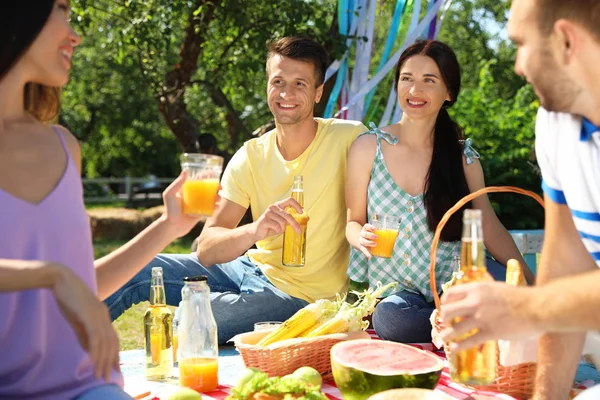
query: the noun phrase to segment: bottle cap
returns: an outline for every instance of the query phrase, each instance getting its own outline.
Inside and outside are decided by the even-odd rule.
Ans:
[[[468,220],[471,219],[481,219],[482,215],[482,213],[480,209],[465,209],[464,211],[463,218]]]
[[[152,267],[152,275],[162,275],[163,271],[162,267]]]
[[[207,281],[208,277],[205,275],[199,275],[195,276],[187,276],[183,278],[184,282],[198,282]]]

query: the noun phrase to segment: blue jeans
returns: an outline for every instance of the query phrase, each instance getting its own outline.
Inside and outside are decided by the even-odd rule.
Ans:
[[[106,399],[115,400],[133,400],[133,398],[126,393],[119,387],[113,384],[106,384],[94,388],[77,397],[75,400],[108,400]]]
[[[431,328],[430,317],[435,307],[434,302],[427,302],[423,295],[405,291],[400,291],[390,295],[381,301],[377,306],[373,315],[373,326],[379,336],[383,339],[404,343],[426,343],[431,342]],[[486,258],[486,262],[488,271],[497,281],[505,281],[506,275],[506,268],[501,264],[490,258]]]
[[[218,327],[218,340],[221,345],[239,333],[252,331],[255,322],[264,321],[284,321],[308,304],[305,300],[293,297],[276,288],[264,275],[260,269],[245,255],[227,263],[214,265],[207,268],[200,264],[196,255],[192,254],[159,254],[124,286],[105,300],[113,321],[133,305],[149,299],[152,267],[162,266],[166,298],[169,305],[177,306],[181,300],[181,292],[184,276],[207,275],[210,289],[212,310]]]

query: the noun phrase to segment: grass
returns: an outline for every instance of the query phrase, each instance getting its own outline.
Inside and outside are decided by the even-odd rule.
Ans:
[[[126,204],[126,200],[116,200],[118,201],[109,202],[87,203],[86,204],[86,209],[90,209],[109,208],[125,208]]]
[[[133,306],[116,320],[112,323],[120,339],[121,350],[140,349],[144,347],[143,320],[143,316],[148,305],[148,302],[143,302]],[[125,241],[113,240],[98,240],[94,242],[95,257],[99,258],[118,248],[125,243]],[[192,241],[186,238],[181,238],[171,243],[163,252],[166,253],[189,253]],[[170,308],[174,311],[174,306]]]

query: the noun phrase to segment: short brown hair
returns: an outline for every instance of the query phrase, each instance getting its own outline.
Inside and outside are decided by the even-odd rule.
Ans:
[[[600,39],[600,1],[596,0],[535,0],[538,23],[543,34],[549,34],[553,29],[555,22],[560,19],[567,19],[582,25],[590,32]]]
[[[267,61],[276,54],[297,60],[310,62],[314,65],[317,79],[315,83],[319,86],[324,83],[325,72],[328,65],[328,54],[324,47],[320,44],[309,38],[300,36],[285,37],[267,44],[268,54]]]

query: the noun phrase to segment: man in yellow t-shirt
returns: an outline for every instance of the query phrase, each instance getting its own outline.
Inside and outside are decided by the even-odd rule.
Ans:
[[[321,298],[330,298],[346,290],[349,247],[345,237],[346,212],[344,189],[347,153],[354,139],[368,129],[361,122],[314,118],[313,106],[321,100],[325,72],[327,65],[327,53],[321,45],[307,38],[288,37],[269,44],[266,69],[268,105],[275,118],[276,128],[261,137],[246,142],[230,161],[223,175],[220,201],[213,217],[207,221],[199,238],[197,254],[181,255],[160,254],[125,286],[106,300],[114,320],[133,303],[147,299],[150,285],[150,267],[163,266],[167,302],[175,306],[181,299],[182,278],[189,275],[208,275],[213,312],[218,326],[219,342],[223,343],[237,334],[252,330],[255,322],[271,320],[283,321],[307,304]],[[299,232],[300,226],[284,209],[289,206],[307,213],[310,219],[308,223],[305,267],[287,267],[282,265],[283,231],[288,224]],[[291,196],[292,183],[295,175],[302,175],[304,183],[304,210]],[[242,226],[238,225],[249,206],[252,211],[253,222]]]

